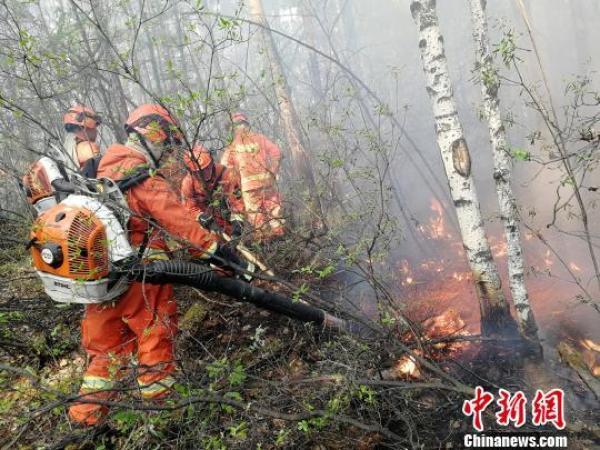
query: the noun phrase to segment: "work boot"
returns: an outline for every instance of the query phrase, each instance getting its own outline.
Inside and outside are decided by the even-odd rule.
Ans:
[[[109,412],[109,408],[101,404],[89,403],[75,403],[70,406],[68,413],[70,420],[82,426],[94,426],[102,422]],[[86,394],[80,393],[82,400],[109,400],[110,396],[110,392],[98,392],[96,393],[90,393]]]

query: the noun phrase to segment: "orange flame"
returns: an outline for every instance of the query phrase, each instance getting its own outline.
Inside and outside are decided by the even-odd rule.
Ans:
[[[403,355],[396,363],[392,369],[394,376],[398,378],[405,378],[416,379],[421,378],[421,372],[419,366],[417,362],[412,356],[408,355]]]
[[[491,247],[492,252],[495,258],[501,258],[507,255],[508,251],[507,250],[507,245],[505,241],[501,240],[500,242],[494,243]]]
[[[595,342],[590,339],[583,339],[578,342],[584,349],[582,353],[583,359],[585,363],[594,377],[600,377],[600,344]]]
[[[600,344],[597,343],[590,339],[584,339],[580,341],[580,342],[583,347],[591,351],[595,352],[600,353]]]
[[[437,199],[433,198],[431,201],[431,209],[434,213],[434,216],[430,218],[427,227],[421,227],[421,231],[428,235],[431,238],[436,240],[447,239],[452,239],[452,234],[447,231],[445,221],[443,208],[441,204]]]

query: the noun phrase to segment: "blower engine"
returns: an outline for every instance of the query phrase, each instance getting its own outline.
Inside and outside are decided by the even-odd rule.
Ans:
[[[71,195],[57,205],[42,213],[33,224],[30,243],[33,263],[48,295],[57,302],[72,303],[99,303],[114,299],[127,290],[129,280],[124,274],[120,274],[118,268],[134,258],[135,254],[128,241],[127,236],[118,219],[109,208],[96,199],[81,195]]]
[[[39,215],[33,225],[29,245],[34,266],[43,283],[46,293],[55,301],[63,303],[99,303],[114,300],[126,291],[131,280],[155,284],[181,284],[212,292],[218,292],[301,321],[312,322],[337,330],[355,331],[357,325],[331,315],[323,310],[253,286],[246,282],[232,277],[225,277],[208,265],[180,260],[141,262],[129,243],[125,226],[130,217],[121,189],[125,186],[108,179],[96,180],[81,180],[73,190],[77,192]]]

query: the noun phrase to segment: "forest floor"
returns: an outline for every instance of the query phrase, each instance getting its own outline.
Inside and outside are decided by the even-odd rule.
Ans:
[[[142,402],[136,394],[133,374],[123,379],[109,417],[103,425],[92,428],[78,428],[69,422],[66,412],[69,404],[76,396],[86,362],[85,354],[80,347],[80,322],[83,308],[79,305],[63,306],[53,303],[45,294],[30,265],[28,256],[23,249],[10,247],[0,250],[0,325],[0,444],[4,448],[67,448],[71,449],[150,448],[262,449],[281,448],[341,449],[396,448],[460,448],[461,437],[470,427],[470,420],[461,415],[461,407],[465,396],[450,389],[439,389],[442,380],[426,373],[418,380],[384,381],[381,376],[397,356],[384,341],[361,342],[349,336],[327,332],[218,296],[209,296],[189,288],[177,288],[180,333],[177,338],[178,373],[176,389],[169,398],[160,402]],[[592,411],[580,411],[580,418],[570,423],[571,448],[588,448],[599,435],[593,424],[599,417]],[[441,367],[474,387],[478,383],[477,362],[459,364],[449,361]]]

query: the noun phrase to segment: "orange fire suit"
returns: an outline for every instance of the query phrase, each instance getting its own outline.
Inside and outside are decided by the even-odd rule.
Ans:
[[[136,350],[139,367],[137,379],[141,395],[146,398],[155,398],[165,394],[175,382],[171,375],[174,370],[174,340],[176,332],[176,307],[172,285],[151,285],[133,281],[128,291],[115,302],[87,305],[82,324],[82,343],[89,357],[89,364],[84,376],[80,393],[87,399],[106,399],[111,397],[110,389],[123,373],[122,369]],[[146,240],[146,249],[164,256],[168,250],[164,237],[149,225],[149,218],[161,229],[186,241],[195,248],[192,253],[197,256],[213,252],[217,246],[217,237],[200,226],[181,204],[178,196],[160,174],[151,177],[126,191],[126,196],[132,216],[129,222],[129,240],[134,247],[144,245],[144,236],[150,236]],[[99,164],[98,176],[119,180],[131,174],[136,168],[147,164],[145,157],[135,150],[123,145],[115,144],[109,148]],[[96,423],[108,410],[102,405],[89,403],[75,403],[68,412],[73,420],[90,425]]]
[[[100,149],[96,143],[92,141],[77,139],[76,152],[78,161],[80,169],[84,165],[87,160],[100,154]]]
[[[239,173],[233,168],[229,169],[220,164],[215,163],[208,180],[204,179],[204,171],[195,171],[187,174],[182,181],[181,193],[184,206],[194,212],[194,218],[201,213],[207,213],[211,215],[221,230],[231,235],[231,222],[236,220],[243,221],[244,206],[241,189]]]
[[[285,222],[282,217],[281,204],[281,197],[276,185],[276,179],[279,169],[281,154],[279,147],[261,134],[249,131],[243,131],[236,134],[231,144],[226,149],[220,162],[229,168],[236,168],[240,173],[242,193],[248,223],[252,225],[258,237],[266,239],[283,235]]]

